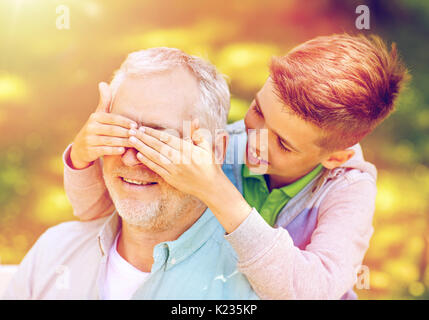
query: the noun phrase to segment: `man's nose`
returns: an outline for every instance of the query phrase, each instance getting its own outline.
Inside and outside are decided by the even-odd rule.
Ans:
[[[138,159],[137,156],[136,157],[138,151],[136,149],[132,148],[128,148],[121,158],[122,162],[127,166],[131,167],[142,164]]]

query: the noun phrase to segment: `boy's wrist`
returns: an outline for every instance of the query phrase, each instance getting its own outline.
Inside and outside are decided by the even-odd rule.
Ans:
[[[93,164],[93,162],[89,162],[81,161],[78,159],[76,159],[76,156],[73,149],[73,145],[71,145],[71,149],[69,155],[68,163],[71,168],[77,170],[81,170],[85,169],[89,167]]]
[[[222,173],[218,175],[217,176],[213,181],[212,179],[206,189],[205,187],[201,194],[201,195],[197,197],[202,201],[207,204],[209,203],[213,203],[219,201],[218,199],[222,197],[229,188],[230,187],[229,183],[229,179]]]
[[[82,189],[83,188],[87,188],[91,186],[96,185],[104,184],[102,173],[102,166],[99,158],[88,167],[80,170],[73,167],[70,160],[70,153],[72,145],[73,144],[69,144],[65,150],[62,157],[63,158],[64,172],[64,182],[70,187]]]
[[[217,218],[224,228],[227,233],[233,232],[249,215],[252,209],[245,199],[232,183],[225,176],[226,180],[222,179],[213,182],[212,190],[209,197],[206,198],[205,203]]]

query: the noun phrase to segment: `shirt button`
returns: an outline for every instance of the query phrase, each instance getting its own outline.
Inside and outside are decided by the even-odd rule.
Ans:
[[[176,259],[174,258],[172,258],[170,262],[170,263],[174,265],[176,263]]]

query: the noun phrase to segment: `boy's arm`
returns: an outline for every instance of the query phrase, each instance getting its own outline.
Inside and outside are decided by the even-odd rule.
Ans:
[[[375,201],[376,189],[375,182],[368,180],[361,180],[348,185],[336,188],[330,191],[323,201],[319,209],[317,226],[312,235],[311,242],[303,251],[296,247],[286,228],[271,228],[255,209],[237,229],[225,236],[237,253],[239,270],[246,276],[257,294],[263,299],[339,299],[345,293],[352,288],[356,281],[357,269],[361,264],[368,246],[373,231],[372,220],[375,207]]]
[[[72,205],[74,215],[81,220],[91,220],[111,214],[114,210],[114,206],[104,182],[102,171],[101,160],[97,159],[92,165],[84,169],[74,169],[71,163],[70,154],[72,143],[66,149],[63,155],[64,171],[64,185],[66,194]]]

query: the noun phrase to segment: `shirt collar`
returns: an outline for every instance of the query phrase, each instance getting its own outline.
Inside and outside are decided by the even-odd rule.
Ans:
[[[208,207],[198,220],[176,240],[164,242],[161,243],[156,246],[154,252],[158,246],[168,247],[168,255],[166,269],[168,269],[174,265],[186,259],[206,243],[211,238],[212,238],[217,230],[223,229]],[[218,233],[223,235],[224,232]]]
[[[121,227],[121,220],[115,209],[114,213],[107,217],[107,218],[100,231],[97,236],[100,251],[102,256],[107,255],[109,251],[115,240],[117,234]]]
[[[283,192],[287,197],[293,198],[297,194],[313,179],[318,175],[323,168],[324,167],[320,164],[304,176],[292,183],[283,187],[272,189],[275,190],[279,190]],[[267,193],[270,193],[264,175],[255,174],[251,172],[248,167],[244,163],[243,173],[242,175],[244,179],[252,178],[258,180],[263,186],[267,191]]]
[[[166,255],[158,255],[167,259],[167,269],[187,258],[207,242],[214,234],[218,230],[223,230],[219,233],[220,237],[224,234],[224,230],[208,207],[198,220],[176,240],[163,242],[156,245],[154,249],[154,264],[159,262],[156,261],[157,253],[166,249],[168,249]],[[97,237],[100,251],[103,256],[108,254],[109,251],[114,242],[116,236],[121,227],[121,220],[116,210],[113,214],[109,216],[103,225]]]

